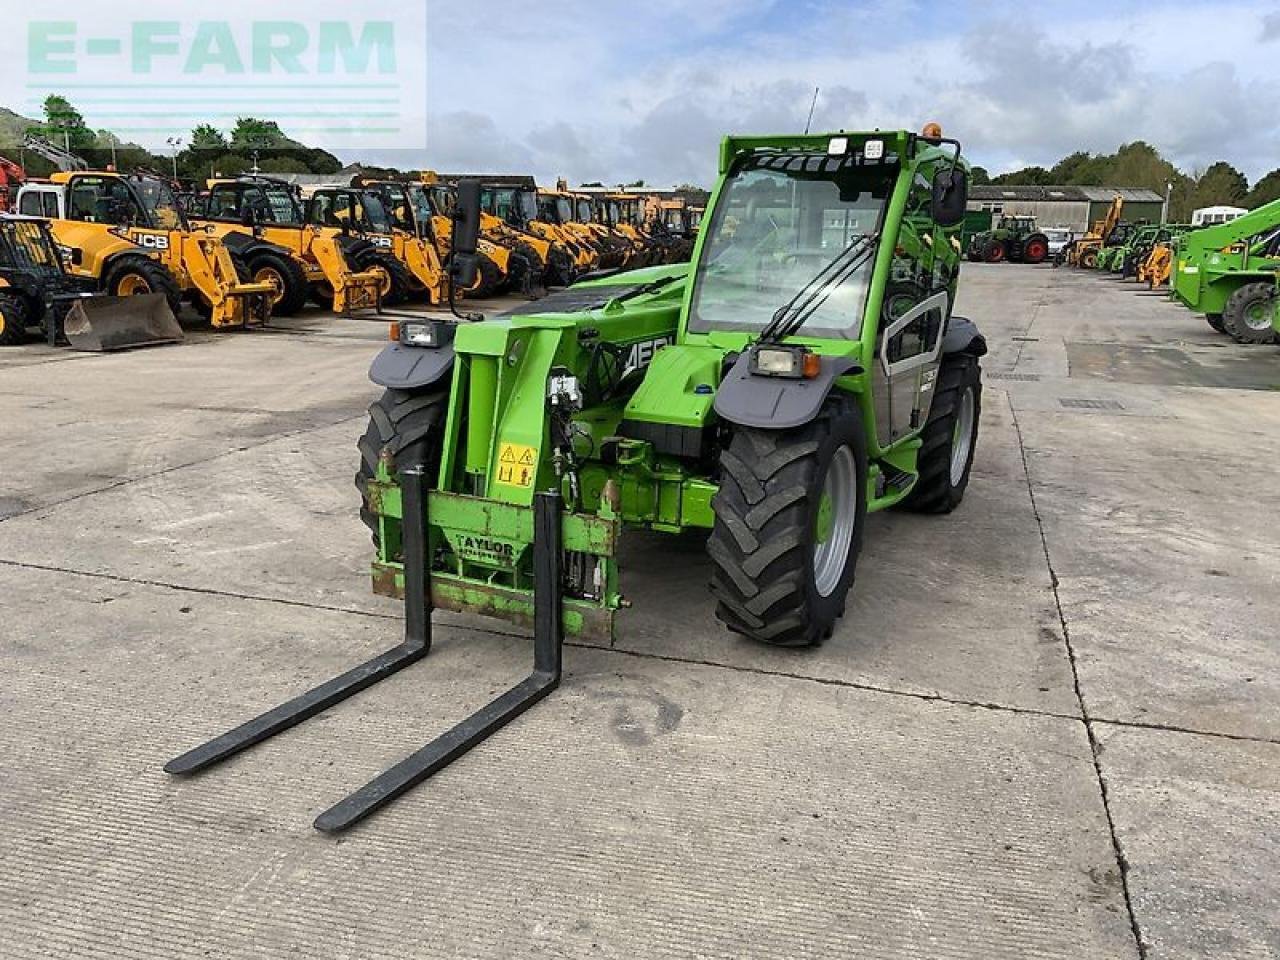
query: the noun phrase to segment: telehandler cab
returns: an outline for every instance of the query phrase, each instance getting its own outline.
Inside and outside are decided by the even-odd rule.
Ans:
[[[115,296],[163,293],[176,315],[184,297],[217,328],[257,326],[269,321],[275,290],[270,284],[245,282],[228,247],[212,231],[192,227],[167,181],[153,176],[79,171],[53,174],[49,182],[29,182],[19,193],[19,210],[42,209],[50,217],[53,234],[60,247],[69,252],[71,274],[94,281],[100,291]]]
[[[320,299],[341,317],[378,311],[385,274],[365,268],[376,248],[336,228],[308,225],[294,187],[285,181],[256,175],[229,180],[210,180],[208,194],[200,203],[196,223],[216,232],[245,264],[254,281],[269,283],[275,291],[273,311],[285,317],[294,314],[311,299]]]
[[[356,478],[377,552],[371,575],[375,592],[405,599],[406,635],[400,646],[168,764],[175,775],[201,770],[292,726],[427,655],[433,608],[482,613],[534,628],[534,670],[526,680],[326,812],[315,821],[321,831],[342,831],[440,770],[551,692],[560,683],[563,636],[610,639],[622,598],[617,556],[623,525],[667,533],[706,530],[717,616],[732,630],[762,643],[805,647],[831,636],[853,582],[868,513],[897,506],[935,515],[955,510],[965,494],[976,447],[986,343],[972,322],[953,314],[961,262],[958,239],[966,204],[968,169],[958,146],[934,127],[929,138],[903,131],[727,138],[720,149],[719,178],[692,261],[592,280],[482,323],[406,322],[373,364],[370,377],[386,391],[373,405]],[[462,282],[474,268],[480,183],[459,183],[454,268]]]

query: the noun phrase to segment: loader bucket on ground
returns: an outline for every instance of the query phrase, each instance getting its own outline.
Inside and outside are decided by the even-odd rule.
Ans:
[[[164,294],[148,294],[125,297],[94,297],[75,301],[63,324],[65,336],[73,349],[89,352],[106,352],[179,342],[185,338]]]

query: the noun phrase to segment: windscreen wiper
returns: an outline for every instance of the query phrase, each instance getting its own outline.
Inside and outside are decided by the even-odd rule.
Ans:
[[[827,264],[794,295],[789,302],[778,309],[759,336],[759,341],[779,341],[794,334],[825,301],[834,287],[845,280],[861,267],[867,255],[874,250],[878,234],[864,234],[856,239]]]

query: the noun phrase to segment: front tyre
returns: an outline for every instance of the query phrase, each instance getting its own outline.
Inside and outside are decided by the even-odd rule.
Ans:
[[[376,475],[379,462],[384,450],[390,455],[393,472],[418,465],[424,468],[429,486],[434,489],[440,463],[450,387],[447,381],[443,384],[415,391],[389,389],[369,407],[370,420],[366,432],[357,444],[362,458],[354,480],[362,498],[360,512],[362,521],[370,528],[375,546],[379,539],[378,517],[368,510],[367,485]]]
[[[310,284],[304,268],[295,259],[270,252],[264,252],[253,258],[248,265],[249,278],[254,282],[271,284],[275,291],[272,300],[272,312],[274,316],[287,317],[296,315],[306,304],[310,291]]]
[[[812,646],[829,637],[843,612],[860,552],[867,507],[867,456],[860,418],[852,402],[834,399],[811,424],[788,431],[738,428],[729,447],[720,456],[721,488],[713,500],[715,523],[707,548],[714,565],[711,592],[718,601],[717,616],[731,630],[763,643],[781,646]]]
[[[922,445],[917,458],[918,479],[915,486],[902,503],[903,508],[923,513],[944,514],[952,512],[962,502],[970,477],[978,437],[982,393],[981,370],[978,358],[970,354],[954,354],[944,357],[937,379],[936,391],[925,427],[921,434]]]
[[[1276,286],[1271,283],[1260,282],[1245,284],[1231,294],[1227,301],[1222,316],[1223,331],[1240,344],[1274,344],[1277,338],[1272,322],[1276,306]]]
[[[15,346],[24,343],[27,338],[27,328],[30,321],[30,313],[27,301],[15,292],[0,292],[0,346]]]

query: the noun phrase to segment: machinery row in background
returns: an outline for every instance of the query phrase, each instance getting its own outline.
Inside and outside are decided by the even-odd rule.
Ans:
[[[570,191],[562,182],[555,190],[539,188],[531,178],[495,178],[484,183],[479,268],[475,281],[465,290],[450,289],[449,268],[456,179],[425,173],[412,180],[360,180],[353,184],[300,188],[282,179],[254,176],[210,180],[197,192],[152,172],[91,171],[77,158],[49,146],[63,169],[46,180],[28,180],[19,166],[5,161],[0,220],[0,346],[27,343],[37,331],[51,344],[69,342],[80,349],[109,350],[182,339],[176,317],[188,303],[215,328],[245,328],[297,313],[310,301],[343,316],[380,315],[385,307],[414,301],[432,306],[505,294],[533,297],[600,272],[687,261],[703,212],[682,199],[662,199],[653,194]]]
[[[1187,224],[1130,222],[1123,219],[1124,199],[1117,196],[1104,217],[1081,237],[1063,236],[1066,230],[1038,228],[1033,217],[1017,216],[1003,217],[994,229],[973,234],[966,250],[970,261],[1040,263],[1052,257],[1053,263],[1114,274],[1153,289],[1167,289],[1172,300],[1205,317],[1212,328],[1244,344],[1274,344],[1280,342],[1280,200],[1249,210]]]

